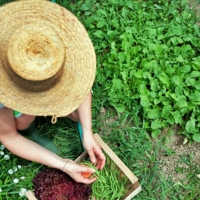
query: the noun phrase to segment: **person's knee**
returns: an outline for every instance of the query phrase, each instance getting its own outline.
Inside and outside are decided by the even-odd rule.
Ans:
[[[79,121],[79,117],[78,112],[76,109],[75,111],[68,115],[67,117],[74,121],[74,122],[78,122]]]
[[[19,130],[23,130],[29,127],[32,122],[34,121],[35,117],[35,116],[30,115],[22,114],[20,117],[16,118],[16,129]]]
[[[6,107],[2,108],[0,110],[0,134],[10,133],[15,131],[16,129],[15,123],[15,119],[13,115],[13,110],[10,109]]]

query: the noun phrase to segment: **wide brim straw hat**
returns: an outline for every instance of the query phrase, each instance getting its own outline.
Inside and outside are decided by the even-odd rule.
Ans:
[[[0,7],[0,101],[5,106],[23,113],[38,116],[54,116],[58,117],[65,116],[77,109],[87,96],[91,90],[95,78],[96,64],[96,58],[94,48],[87,32],[84,27],[74,14],[58,4],[49,1],[41,0],[24,0],[6,4]]]

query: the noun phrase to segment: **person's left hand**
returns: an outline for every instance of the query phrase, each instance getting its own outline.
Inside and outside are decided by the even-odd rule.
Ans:
[[[87,151],[91,162],[95,164],[96,168],[102,170],[105,164],[106,159],[105,156],[102,151],[101,148],[95,140],[92,132],[92,134],[83,133],[83,145],[86,151]]]

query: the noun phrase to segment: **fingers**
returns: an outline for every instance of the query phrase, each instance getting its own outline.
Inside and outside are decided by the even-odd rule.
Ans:
[[[86,178],[81,175],[81,172],[78,176],[78,174],[75,175],[74,173],[74,176],[71,177],[77,182],[86,184],[90,184],[97,180],[97,178],[93,176],[91,177]]]
[[[88,184],[90,184],[95,181],[96,181],[97,178],[94,175],[93,177],[93,173],[95,173],[95,169],[92,168],[84,165],[80,165],[72,161],[70,162],[69,163],[67,167],[68,167],[68,172],[66,169],[66,174],[67,172],[69,176],[70,176],[77,182]],[[84,177],[84,173],[89,173],[90,175],[91,176]]]
[[[95,164],[96,167],[101,170],[104,167],[106,159],[105,156],[102,151],[100,146],[97,143],[93,137],[92,137],[87,140],[86,141],[84,137],[84,146],[89,156],[91,163]]]
[[[87,173],[85,172],[90,173],[92,174],[95,173],[95,169],[94,169],[90,167],[84,166],[86,165],[81,165],[80,172],[84,172]]]
[[[96,151],[92,150],[88,150],[88,152],[90,159],[91,162],[96,165],[96,168],[102,170],[105,164],[106,160],[105,156],[101,150],[102,149],[100,149]]]
[[[95,174],[95,169],[82,165],[81,168],[81,177],[82,175],[81,179],[82,178],[81,182],[86,184],[90,184],[95,181],[97,180],[97,178],[93,176],[92,176],[94,172]]]
[[[96,167],[101,170],[102,170],[104,166],[106,161],[105,156],[104,158],[98,159],[98,161]]]
[[[97,161],[98,160],[96,167],[101,170],[102,170],[105,164],[106,160],[106,158],[101,149],[100,147],[98,150],[97,148],[97,151],[95,153],[98,157]]]
[[[90,158],[90,161],[94,164],[98,163],[97,162],[97,160],[94,152],[93,149],[91,149],[87,151]]]

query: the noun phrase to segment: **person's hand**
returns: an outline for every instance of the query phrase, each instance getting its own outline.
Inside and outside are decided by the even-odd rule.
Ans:
[[[82,175],[81,173],[91,173],[91,174],[95,173],[95,169],[88,167],[84,165],[80,165],[75,162],[71,160],[67,160],[66,158],[66,161],[63,166],[63,172],[67,173],[67,174],[77,182],[83,183],[86,184],[90,184],[95,181],[96,181],[97,178],[92,176],[87,178]]]
[[[96,168],[102,170],[105,164],[106,159],[105,156],[102,151],[101,148],[95,140],[93,134],[87,134],[83,133],[83,145],[85,149],[88,153],[90,160],[94,165],[95,163]]]

